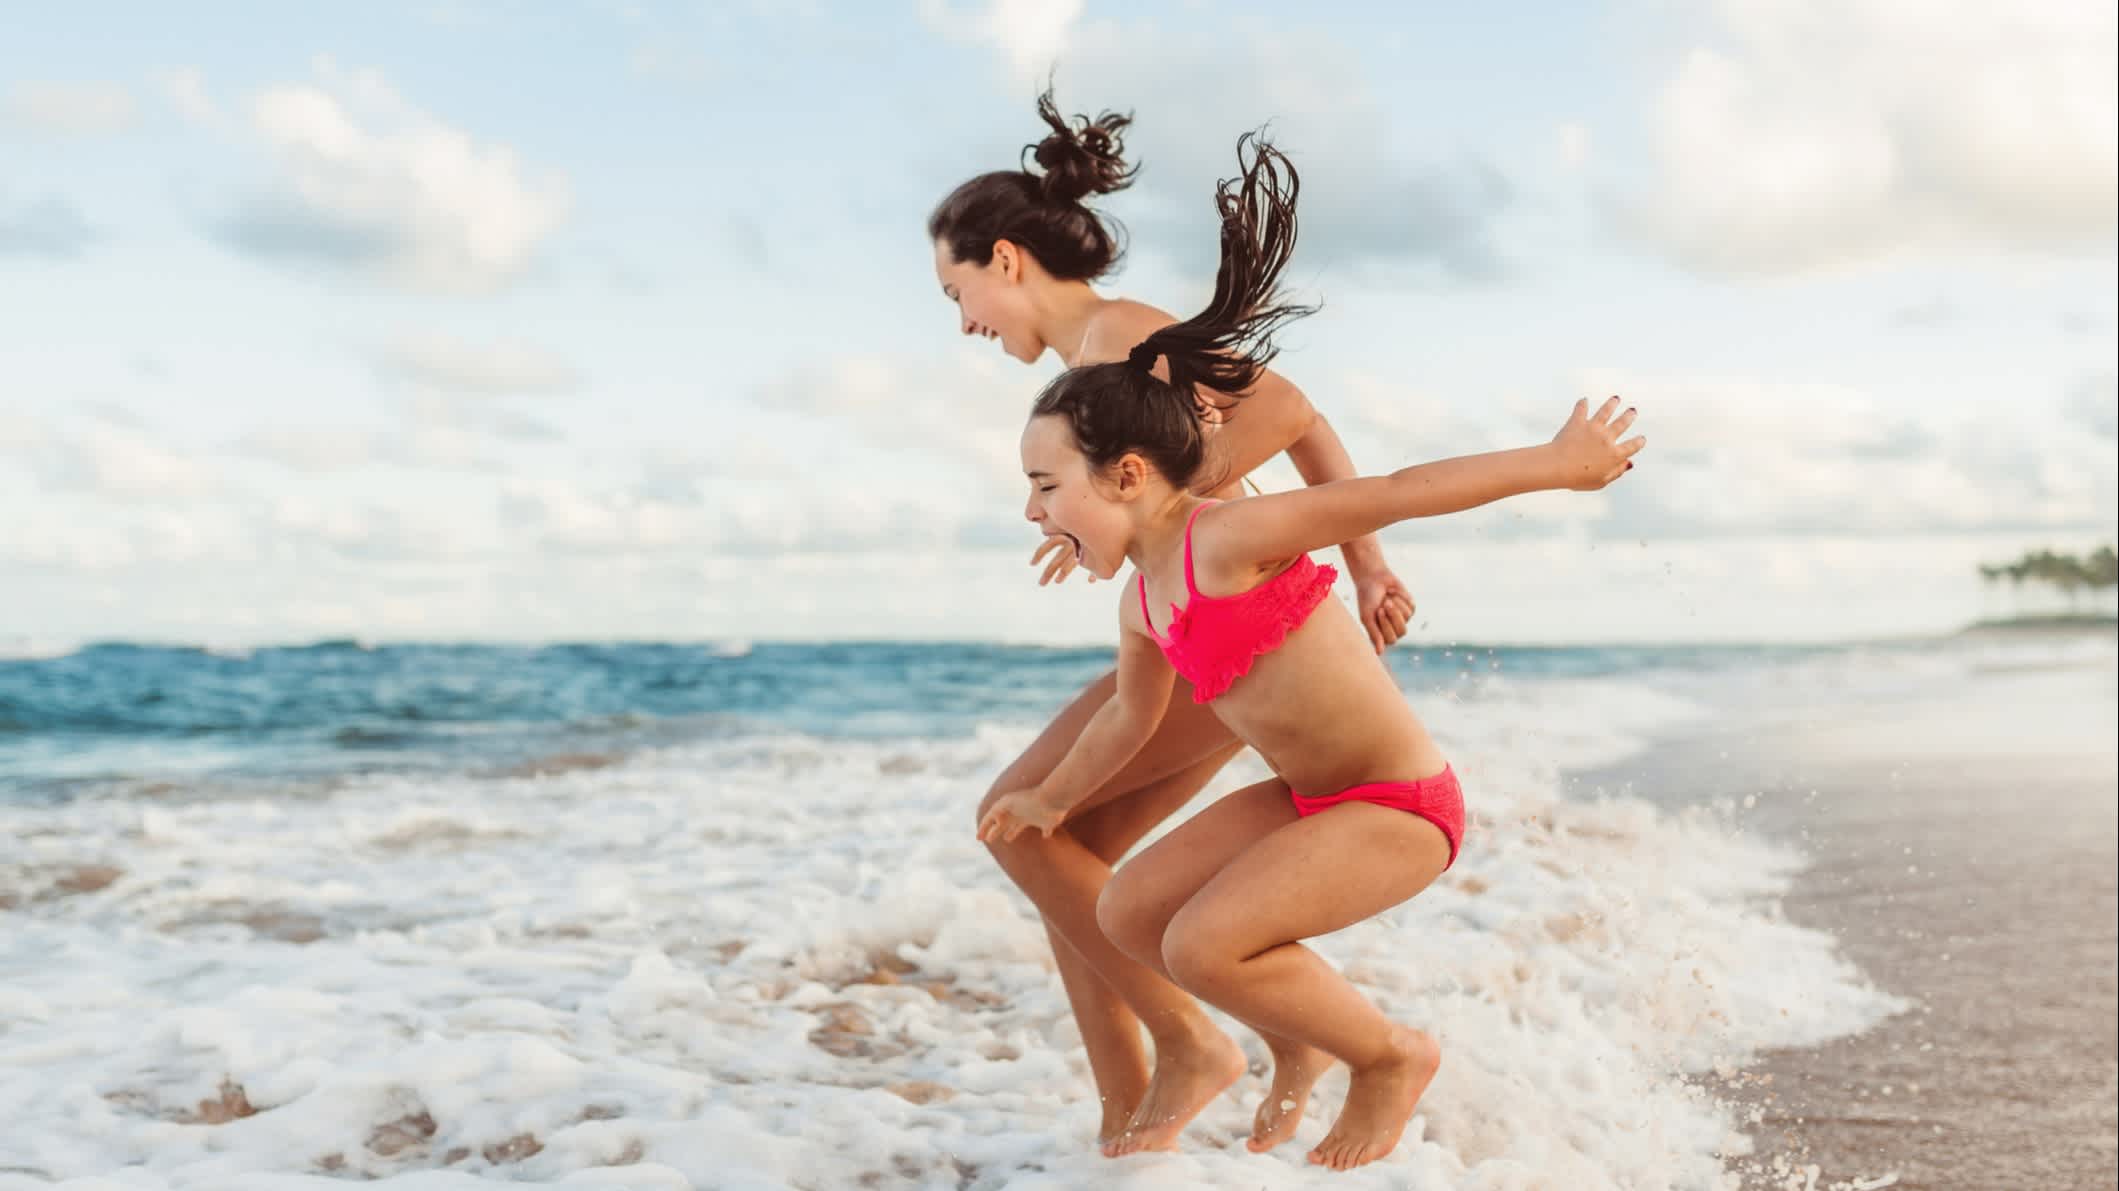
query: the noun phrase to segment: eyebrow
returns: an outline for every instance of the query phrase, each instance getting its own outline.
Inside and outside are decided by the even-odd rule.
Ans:
[[[1052,478],[1051,473],[1039,470],[1032,470],[1025,473],[1028,478],[1041,479]]]

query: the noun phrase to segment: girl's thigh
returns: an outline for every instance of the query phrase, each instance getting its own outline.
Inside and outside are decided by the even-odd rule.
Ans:
[[[1189,937],[1211,941],[1215,949],[1248,957],[1284,943],[1327,934],[1365,920],[1414,897],[1442,873],[1449,862],[1449,841],[1435,824],[1401,810],[1351,801],[1292,822],[1270,832],[1220,867],[1183,907],[1172,927]]]
[[[1298,817],[1284,782],[1275,778],[1231,792],[1185,822],[1121,867],[1106,888],[1099,913],[1107,931],[1140,940],[1159,939],[1169,921],[1229,864],[1261,840],[1294,823]]]

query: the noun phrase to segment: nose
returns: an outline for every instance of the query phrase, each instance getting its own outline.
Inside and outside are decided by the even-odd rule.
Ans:
[[[1034,495],[1026,500],[1024,512],[1026,519],[1035,524],[1041,524],[1045,516]]]
[[[961,333],[968,336],[978,334],[978,329],[975,323],[967,317],[960,317]]]

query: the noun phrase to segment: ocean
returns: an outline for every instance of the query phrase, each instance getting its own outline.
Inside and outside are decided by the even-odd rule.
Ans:
[[[972,811],[987,783],[1067,696],[1109,664],[1110,650],[907,643],[324,644],[240,650],[107,643],[0,660],[0,1188],[325,1188],[354,1177],[423,1190],[516,1181],[640,1188],[1024,1187],[1707,1188],[1892,1185],[1886,1168],[1825,1176],[1754,1142],[1766,1110],[1732,1089],[1757,1060],[1856,1039],[1915,1010],[1921,996],[1859,967],[1829,923],[1794,920],[1783,907],[1817,853],[1727,788],[1627,790],[1610,781],[1673,740],[1970,682],[1995,671],[2113,666],[2109,635],[1955,638],[1835,646],[1510,648],[1463,644],[1391,651],[1393,672],[1464,778],[1472,824],[1462,861],[1414,902],[1316,944],[1387,1011],[1439,1037],[1445,1063],[1398,1151],[1374,1166],[1328,1176],[1302,1164],[1343,1096],[1343,1076],[1327,1076],[1294,1145],[1257,1157],[1240,1146],[1264,1079],[1252,1074],[1196,1121],[1181,1152],[1108,1161],[1094,1154],[1095,1098],[1037,916],[973,839]],[[1245,754],[1194,805],[1264,775]]]

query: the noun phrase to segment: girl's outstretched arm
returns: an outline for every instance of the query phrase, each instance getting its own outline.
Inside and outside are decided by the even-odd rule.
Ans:
[[[978,826],[978,839],[1011,842],[1025,830],[1036,829],[1049,836],[1075,807],[1110,780],[1151,739],[1167,708],[1176,674],[1147,632],[1136,582],[1121,584],[1121,628],[1115,693],[1090,719],[1073,746],[1042,782],[1026,790],[1013,791],[995,800]]]
[[[1554,489],[1597,490],[1613,482],[1631,466],[1629,459],[1646,444],[1642,437],[1619,441],[1636,416],[1632,408],[1613,418],[1620,401],[1614,396],[1591,416],[1586,400],[1578,402],[1569,420],[1551,442],[1537,446],[1448,459],[1406,468],[1384,477],[1361,478],[1223,503],[1200,515],[1194,540],[1201,562],[1223,572],[1323,549],[1405,520],[1454,513],[1524,493]]]

